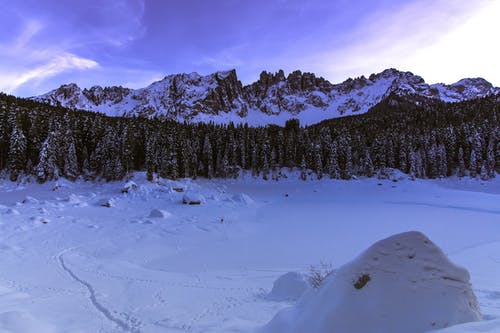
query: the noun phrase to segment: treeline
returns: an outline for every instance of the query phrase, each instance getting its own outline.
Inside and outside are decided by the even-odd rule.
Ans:
[[[107,180],[121,179],[132,171],[146,170],[151,180],[155,174],[166,178],[195,177],[237,177],[241,170],[250,170],[253,175],[267,179],[279,179],[281,167],[300,168],[303,179],[310,169],[319,177],[350,179],[354,176],[373,176],[387,168],[396,168],[414,177],[423,178],[447,177],[452,175],[491,178],[500,171],[500,98],[496,96],[454,104],[426,100],[412,101],[395,96],[390,97],[363,115],[334,119],[309,127],[301,127],[297,120],[289,120],[285,127],[271,126],[253,128],[245,125],[186,124],[156,119],[107,117],[103,115],[84,111],[73,111],[0,94],[0,172],[13,181],[27,175],[35,175],[40,182],[65,177],[69,179],[101,177]]]

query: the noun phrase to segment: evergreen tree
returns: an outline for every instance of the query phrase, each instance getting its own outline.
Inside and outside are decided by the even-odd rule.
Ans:
[[[368,149],[366,149],[364,163],[364,174],[368,177],[373,177],[374,173],[374,168],[372,160]]]
[[[338,161],[337,146],[335,142],[332,143],[332,144],[328,162],[328,172],[331,179],[340,179],[340,169]]]
[[[305,157],[303,155],[300,167],[300,179],[305,181],[306,179],[307,181],[307,169]]]
[[[65,155],[64,170],[64,176],[69,179],[71,180],[75,180],[79,174],[77,158],[76,150],[74,140],[70,136],[70,141],[68,145],[67,151]]]
[[[457,176],[461,178],[465,176],[466,169],[465,165],[463,148],[461,147],[459,148],[458,157],[458,167]]]
[[[58,179],[60,174],[59,170],[59,166],[57,164],[57,149],[60,147],[57,147],[57,132],[53,131],[50,131],[45,141],[43,142],[39,157],[39,162],[36,168],[36,173],[39,182],[44,182],[48,180]]]
[[[469,169],[470,177],[475,178],[476,178],[477,174],[478,166],[478,162],[477,158],[476,151],[473,146],[471,152],[469,165]]]
[[[27,140],[22,130],[15,124],[10,137],[9,150],[9,163],[10,179],[13,181],[17,180],[18,176],[23,173],[26,164],[27,158]]]

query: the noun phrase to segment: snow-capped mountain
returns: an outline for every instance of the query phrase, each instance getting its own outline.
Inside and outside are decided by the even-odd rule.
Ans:
[[[415,95],[450,102],[462,101],[499,93],[500,90],[482,78],[464,79],[450,85],[442,84],[429,85],[420,76],[394,69],[389,69],[377,74],[347,80],[339,84],[333,84],[311,73],[293,72],[287,76],[281,70],[276,73],[262,72],[258,81],[245,86],[239,81],[235,70],[217,72],[206,76],[195,73],[170,75],[144,88],[134,90],[122,87],[105,87],[95,86],[89,89],[82,89],[75,84],[63,85],[57,89],[32,99],[55,105],[104,113],[111,116],[123,116],[162,117],[181,121],[226,123],[230,122],[257,125],[273,123],[283,125],[289,118],[297,118],[304,124],[312,124],[330,118],[364,113],[392,93],[400,95]]]

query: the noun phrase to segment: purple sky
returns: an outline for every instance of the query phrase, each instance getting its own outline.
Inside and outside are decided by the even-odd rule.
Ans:
[[[314,72],[334,82],[392,67],[411,71],[424,77],[427,81],[451,83],[461,78],[482,76],[496,85],[500,85],[500,53],[496,35],[500,29],[500,4],[494,0],[459,1],[454,0],[242,0],[0,0],[0,90],[22,96],[41,94],[71,81],[86,87],[96,84],[141,87],[172,73],[196,71],[203,74],[235,67],[244,84],[256,79],[262,70],[275,71],[282,68],[287,72],[297,69]]]

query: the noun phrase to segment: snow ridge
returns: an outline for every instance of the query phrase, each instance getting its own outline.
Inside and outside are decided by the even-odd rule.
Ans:
[[[500,93],[500,88],[493,87],[491,83],[481,78],[467,78],[450,85],[440,83],[429,85],[420,76],[394,69],[387,69],[380,73],[354,79],[350,78],[339,84],[334,84],[312,73],[292,72],[287,77],[282,70],[275,73],[262,72],[258,81],[244,87],[239,80],[235,70],[223,71],[204,76],[197,73],[170,75],[144,88],[134,90],[120,86],[106,87],[95,86],[89,89],[82,89],[73,83],[64,85],[44,95],[33,97],[34,100],[55,105],[103,113],[110,116],[133,116],[166,118],[183,122],[247,123],[251,125],[264,125],[272,123],[282,125],[291,118],[298,118],[303,124],[310,125],[331,118],[364,113],[391,94],[403,96],[413,95],[450,102],[458,102]]]

